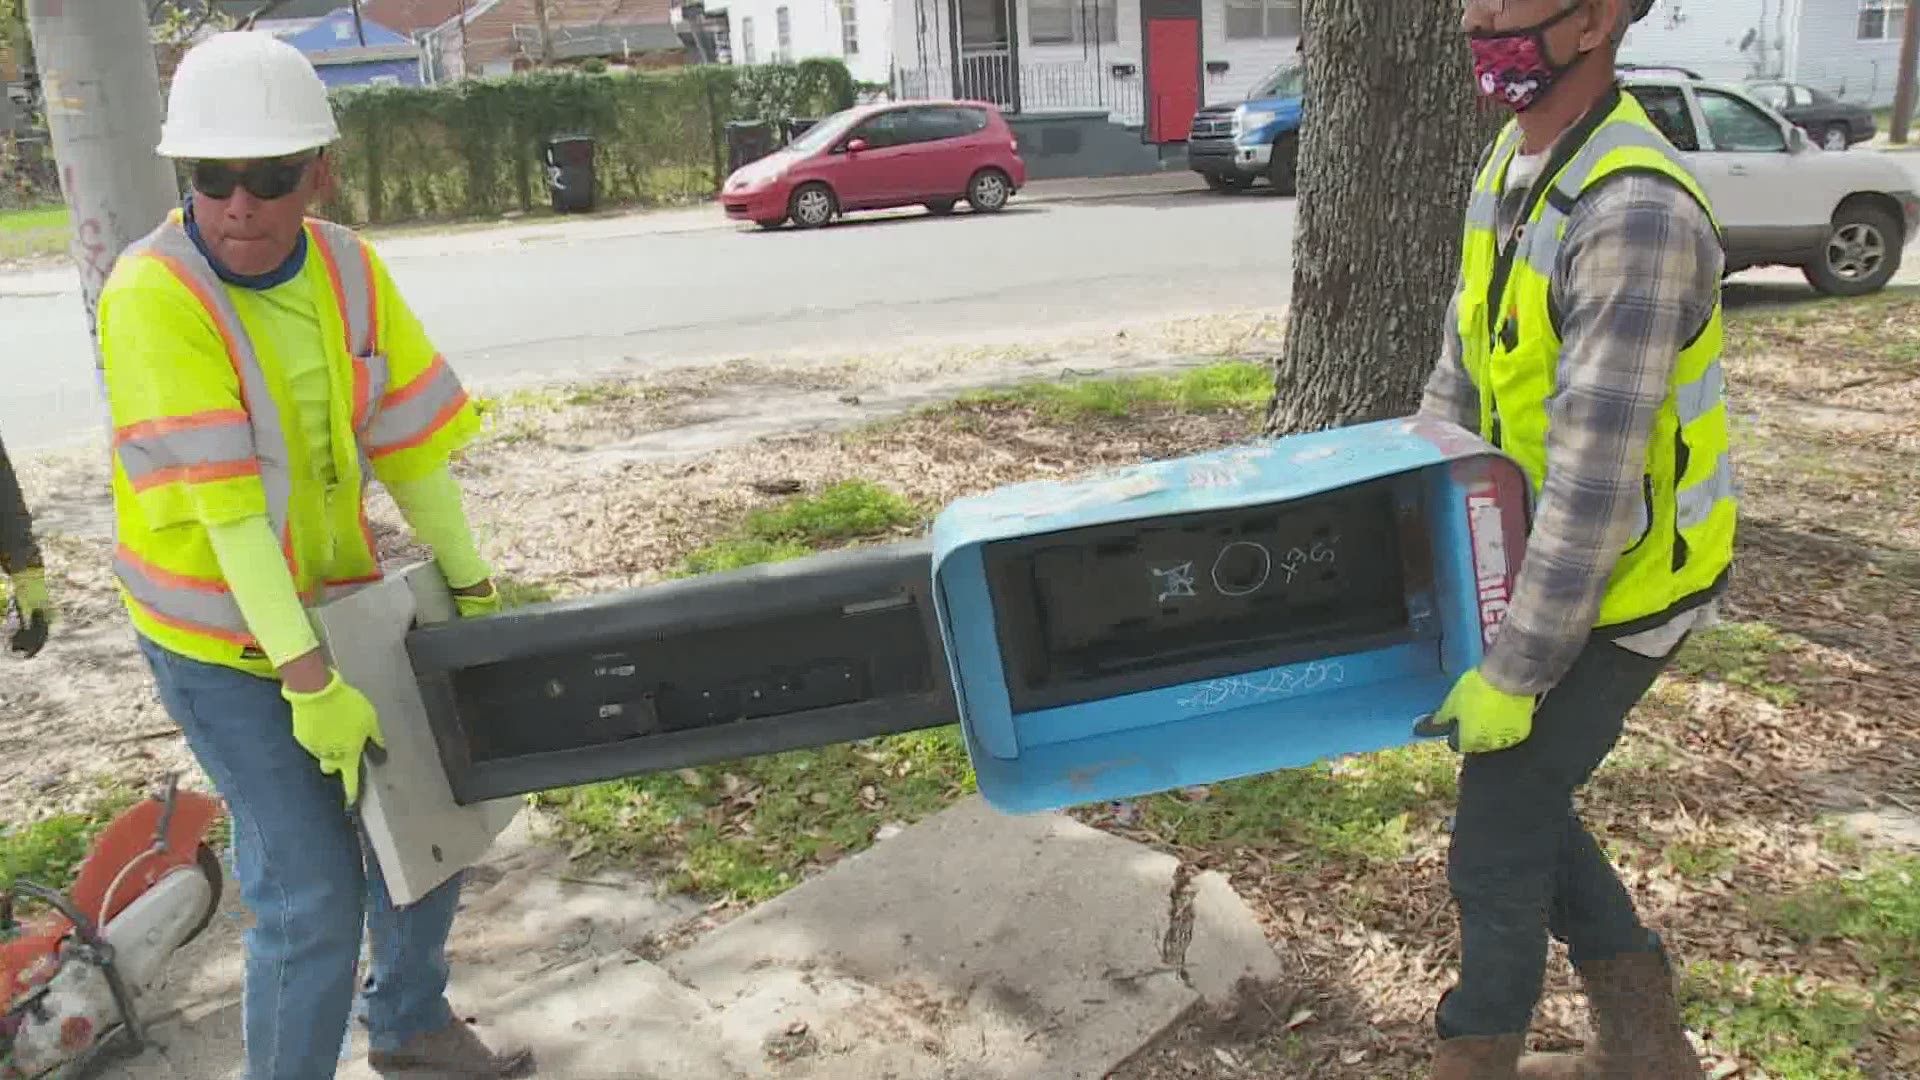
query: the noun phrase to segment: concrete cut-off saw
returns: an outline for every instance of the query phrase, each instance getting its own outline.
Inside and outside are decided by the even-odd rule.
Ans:
[[[67,1065],[82,1070],[110,1051],[139,1052],[147,1040],[139,1010],[174,952],[207,928],[220,903],[223,874],[219,858],[207,842],[208,833],[225,811],[214,797],[180,788],[171,777],[160,792],[125,810],[96,837],[69,891],[64,893],[25,881],[10,882],[0,898],[0,1080],[39,1077]],[[43,909],[34,919],[15,918],[28,905]]]

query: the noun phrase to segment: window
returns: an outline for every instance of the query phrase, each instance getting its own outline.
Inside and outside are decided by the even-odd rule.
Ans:
[[[776,62],[786,62],[791,59],[792,51],[790,9],[784,5],[776,9],[777,48],[775,58]]]
[[[987,125],[986,115],[982,110],[964,107],[929,107],[912,110],[913,116],[911,123],[913,142],[924,142],[965,137],[984,130]]]
[[[1661,132],[1677,149],[1688,152],[1697,151],[1700,147],[1684,93],[1676,87],[1636,86],[1630,91]]]
[[[1226,36],[1230,39],[1266,39],[1299,37],[1301,32],[1300,0],[1226,0]]]
[[[1864,41],[1898,41],[1902,38],[1907,0],[1861,0],[1858,22],[1858,39]]]
[[[839,0],[839,8],[843,55],[849,57],[857,56],[859,52],[859,40],[855,0]]]
[[[750,16],[741,18],[741,44],[743,63],[750,65],[756,63],[754,28],[754,19]]]
[[[913,129],[916,125],[911,109],[898,109],[877,114],[867,119],[853,132],[853,136],[865,140],[870,148],[875,150],[902,145],[915,141]]]
[[[1783,152],[1787,150],[1787,137],[1773,120],[1747,102],[1726,93],[1700,90],[1698,100],[1715,150],[1722,152]]]
[[[1117,0],[1029,0],[1028,15],[1030,42],[1035,45],[1117,43]]]

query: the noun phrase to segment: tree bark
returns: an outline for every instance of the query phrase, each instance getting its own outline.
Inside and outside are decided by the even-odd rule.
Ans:
[[[1920,2],[1909,1],[1905,15],[1897,89],[1890,122],[1890,141],[1898,145],[1906,145],[1915,110],[1916,96],[1920,91],[1920,46]]]
[[[1275,394],[1264,425],[1271,435],[1308,431],[1410,414],[1440,349],[1442,322],[1457,275],[1462,217],[1474,167],[1502,118],[1478,103],[1457,4],[1428,0],[1306,0],[1303,11],[1307,98],[1298,188],[1293,295],[1284,350],[1276,362]]]

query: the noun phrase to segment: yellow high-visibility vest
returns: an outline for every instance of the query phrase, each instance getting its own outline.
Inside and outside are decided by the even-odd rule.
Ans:
[[[1481,394],[1481,434],[1519,462],[1539,495],[1545,480],[1549,403],[1555,394],[1561,341],[1550,299],[1550,281],[1572,209],[1583,192],[1621,171],[1653,172],[1672,178],[1712,214],[1706,194],[1634,98],[1622,92],[1581,138],[1574,132],[1535,182],[1520,232],[1509,244],[1496,234],[1499,200],[1508,167],[1522,142],[1517,123],[1510,123],[1476,178],[1465,225],[1458,315],[1463,365]],[[1609,580],[1595,628],[1618,636],[1662,621],[1724,592],[1733,554],[1736,506],[1720,353],[1724,336],[1718,301],[1707,325],[1680,353],[1668,394],[1657,411],[1645,465],[1638,525]]]
[[[310,219],[305,226],[309,258],[293,281],[312,288],[328,363],[334,483],[329,487],[298,429],[296,406],[267,333],[244,317],[227,287],[187,234],[179,212],[121,255],[99,301],[100,338],[114,427],[113,485],[118,538],[113,569],[137,631],[178,654],[263,675],[272,672],[220,571],[206,527],[264,514],[279,537],[296,585],[308,605],[332,599],[381,576],[364,509],[365,484],[412,479],[442,466],[479,431],[479,419],[453,370],[432,347],[375,254],[350,229]]]

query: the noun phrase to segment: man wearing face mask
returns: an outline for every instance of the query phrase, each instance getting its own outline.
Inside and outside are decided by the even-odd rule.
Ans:
[[[329,190],[325,147],[338,136],[323,83],[300,52],[266,33],[219,34],[188,51],[173,78],[159,154],[192,162],[192,193],[185,206],[120,257],[99,301],[99,330],[114,431],[115,576],[164,705],[230,809],[240,892],[256,921],[247,936],[243,1004],[246,1080],[319,1080],[333,1076],[350,1018],[362,933],[371,938],[371,971],[364,988],[372,1068],[383,1075],[476,1078],[515,1075],[529,1056],[491,1052],[448,1006],[446,942],[460,893],[458,877],[407,908],[395,907],[354,817],[363,752],[383,742],[371,702],[329,666],[305,610],[381,577],[363,505],[367,483],[377,480],[391,493],[418,538],[431,548],[465,618],[494,612],[499,601],[475,544],[448,461],[478,430],[478,418],[453,371],[436,352],[377,255],[350,230],[304,216]]]
[[[1463,677],[1423,733],[1445,733],[1464,755],[1448,873],[1462,923],[1462,976],[1438,1006],[1435,1080],[1614,1078],[1676,1080],[1703,1075],[1674,1001],[1672,972],[1658,938],[1643,926],[1624,887],[1573,808],[1573,796],[1616,744],[1627,717],[1688,633],[1710,619],[1731,567],[1736,514],[1720,363],[1722,250],[1706,196],[1639,105],[1615,81],[1617,45],[1652,0],[1466,0],[1463,20],[1481,93],[1517,113],[1482,161],[1467,212],[1460,280],[1421,411],[1475,429],[1523,465],[1537,499],[1529,546],[1509,609],[1481,667]],[[1549,933],[1567,944],[1591,1004],[1596,1037],[1583,1055],[1521,1055],[1542,984]]]

